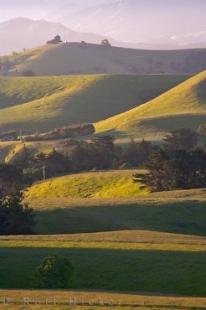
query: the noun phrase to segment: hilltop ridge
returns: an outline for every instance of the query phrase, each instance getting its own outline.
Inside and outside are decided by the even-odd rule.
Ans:
[[[106,46],[99,44],[89,44],[85,42],[75,43],[77,42],[65,42],[55,45],[46,45],[5,57],[0,58],[1,63],[7,64],[7,74],[22,75],[28,71],[35,75],[58,75],[81,74],[169,74],[192,74],[197,73],[205,69],[206,57],[206,49],[167,50],[147,50],[123,48],[112,46]]]

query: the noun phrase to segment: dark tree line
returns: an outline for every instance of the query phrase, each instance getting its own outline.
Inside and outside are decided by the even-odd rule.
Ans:
[[[198,140],[197,134],[191,130],[187,129],[181,129],[173,132],[165,137],[163,145],[155,150],[150,154],[149,159],[145,165],[148,173],[144,174],[137,174],[133,177],[135,182],[141,182],[143,186],[147,186],[153,191],[168,191],[178,189],[182,189],[201,188],[206,187],[206,153],[204,147],[197,147]]]
[[[9,235],[28,234],[32,234],[33,232],[33,228],[35,224],[33,211],[27,204],[23,203],[23,197],[21,192],[18,192],[14,193],[9,193],[11,194],[5,196],[1,196],[0,201],[0,235]]]
[[[44,177],[48,178],[62,175],[72,173],[101,170],[118,169],[126,167],[135,167],[144,165],[150,154],[155,148],[151,143],[143,140],[140,142],[135,142],[132,140],[127,146],[121,147],[115,144],[114,139],[110,136],[104,136],[100,137],[96,137],[90,142],[70,140],[62,142],[60,150],[53,149],[49,154],[41,153],[33,155],[27,147],[25,147],[19,156],[12,163],[22,171],[26,181],[31,183],[37,180],[40,180]]]

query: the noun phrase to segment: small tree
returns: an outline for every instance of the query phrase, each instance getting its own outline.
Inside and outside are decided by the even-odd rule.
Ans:
[[[73,274],[73,267],[69,260],[65,257],[63,257],[55,255],[56,256],[51,256],[44,258],[41,264],[37,267],[36,272],[36,276],[37,284],[39,287],[46,288],[67,288],[70,286],[72,274]]]
[[[32,209],[28,207],[28,205],[23,203],[23,196],[21,192],[17,192],[17,193],[2,197],[0,200],[0,235],[11,235],[11,234],[15,235],[20,234],[32,234],[33,232],[33,226],[35,225],[33,211]]]
[[[105,39],[101,41],[101,45],[107,47],[111,47],[111,44],[108,39]]]

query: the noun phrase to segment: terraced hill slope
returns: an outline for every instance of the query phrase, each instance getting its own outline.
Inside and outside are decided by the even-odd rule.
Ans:
[[[172,51],[144,50],[138,50],[92,44],[72,43],[62,43],[57,45],[46,45],[4,58],[0,58],[1,62],[7,63],[7,69],[14,74],[21,74],[26,71],[31,71],[36,75],[51,75],[74,74],[101,74],[105,73],[116,74],[158,74],[162,73],[173,74],[187,74],[196,73],[205,69],[206,57],[206,49],[170,50]]]
[[[118,115],[97,123],[96,128],[97,132],[101,132],[110,131],[116,133],[130,133],[135,132],[141,135],[154,134],[182,127],[186,127],[195,129],[202,123],[206,123],[206,71],[203,71],[172,89],[152,100],[125,113]]]
[[[124,75],[85,75],[81,76],[29,77],[24,77],[0,78],[0,131],[6,131],[12,129],[22,130],[26,132],[46,131],[58,127],[76,123],[95,122],[125,111],[152,98],[154,98],[165,91],[185,80],[188,76],[167,75],[169,76],[159,75],[144,76]]]

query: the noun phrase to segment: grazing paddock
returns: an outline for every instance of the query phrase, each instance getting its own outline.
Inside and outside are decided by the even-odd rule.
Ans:
[[[144,292],[148,294],[156,293],[185,295],[190,296],[204,296],[206,293],[205,283],[206,273],[206,237],[201,237],[139,231],[122,231],[118,232],[93,234],[82,234],[65,236],[38,236],[0,237],[0,288],[5,289],[17,288],[22,289],[35,288],[34,281],[34,277],[35,269],[45,256],[58,254],[69,258],[74,266],[74,274],[71,283],[71,288],[76,289],[87,289],[112,291],[119,292],[119,291]]]

